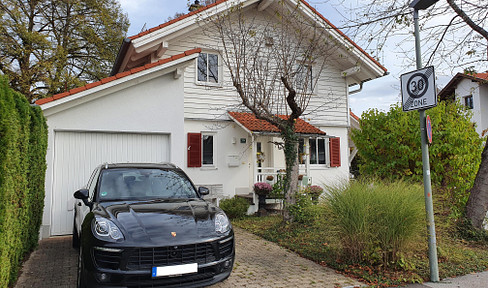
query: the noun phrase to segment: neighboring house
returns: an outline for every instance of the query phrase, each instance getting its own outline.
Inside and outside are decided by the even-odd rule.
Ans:
[[[170,161],[183,168],[198,186],[207,186],[211,191],[210,198],[216,201],[239,194],[250,194],[254,183],[285,168],[284,153],[276,143],[281,141],[276,128],[255,118],[249,112],[232,110],[238,103],[237,95],[227,79],[227,75],[215,43],[204,36],[197,20],[228,9],[227,1],[222,0],[124,40],[113,68],[113,76],[45,99],[38,100],[49,125],[45,205],[41,236],[70,234],[72,230],[73,212],[73,192],[83,186],[90,178],[89,174],[97,164],[107,162],[153,162]],[[348,128],[350,124],[349,117],[348,87],[383,76],[387,70],[348,38],[306,2],[302,1],[301,11],[329,31],[330,37],[345,46],[326,69],[327,80],[323,82],[311,101],[309,114],[297,122],[297,131],[300,135],[300,172],[311,183],[320,184],[347,179],[349,174]],[[241,3],[248,13],[255,15],[261,13],[269,18],[274,17],[273,8],[278,0],[246,0]],[[334,94],[337,103],[330,110],[318,109],[328,94]],[[297,0],[284,0],[287,4],[297,6]],[[196,73],[204,67],[212,73]],[[250,212],[256,211],[256,207],[252,206]]]
[[[456,74],[446,86],[438,94],[440,100],[452,100],[459,101],[468,110],[472,110],[472,122],[476,123],[476,130],[481,137],[484,130],[488,129],[488,71],[484,73],[466,74],[460,73]]]

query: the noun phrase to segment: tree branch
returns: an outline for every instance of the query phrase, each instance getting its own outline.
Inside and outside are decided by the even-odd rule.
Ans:
[[[458,15],[463,19],[465,23],[478,33],[484,38],[488,41],[488,31],[479,26],[455,3],[454,4],[454,0],[446,0],[447,2],[450,6],[456,13]]]

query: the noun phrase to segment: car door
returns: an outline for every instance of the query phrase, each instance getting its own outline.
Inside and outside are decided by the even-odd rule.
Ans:
[[[77,199],[76,202],[75,206],[76,212],[76,219],[75,219],[77,231],[81,231],[81,226],[86,216],[90,211],[90,207],[84,204],[82,200]],[[100,171],[100,167],[97,167],[92,174],[85,188],[89,190],[89,196],[88,200],[89,202],[93,201],[94,195],[98,181]]]

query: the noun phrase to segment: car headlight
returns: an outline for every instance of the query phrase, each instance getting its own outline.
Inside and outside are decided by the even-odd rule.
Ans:
[[[229,220],[227,216],[223,213],[217,213],[215,216],[215,231],[222,234],[225,233],[231,229],[231,225]]]
[[[119,228],[111,221],[107,219],[97,216],[93,219],[92,224],[92,230],[94,234],[98,239],[111,242],[115,242],[124,238]]]

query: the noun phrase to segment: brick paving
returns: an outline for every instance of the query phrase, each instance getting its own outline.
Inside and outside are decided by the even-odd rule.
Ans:
[[[219,288],[242,287],[253,288],[268,287],[272,288],[287,287],[352,287],[363,284],[337,273],[333,270],[322,266],[301,257],[273,243],[264,240],[239,228],[235,228],[236,240],[236,258],[233,272],[227,280],[210,287]],[[71,236],[50,238],[41,241],[38,249],[32,253],[29,259],[25,262],[15,288],[33,287],[40,288],[65,287],[76,287],[77,261],[77,251],[71,247]]]

